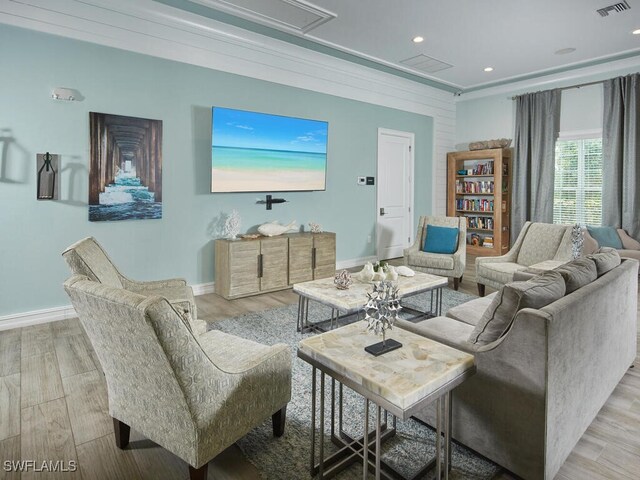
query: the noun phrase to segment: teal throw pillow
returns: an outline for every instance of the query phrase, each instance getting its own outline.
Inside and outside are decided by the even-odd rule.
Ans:
[[[424,252],[446,254],[453,254],[457,250],[458,236],[458,228],[436,226],[432,225],[427,225],[426,234],[426,238],[422,249]]]
[[[587,226],[588,231],[591,236],[597,241],[600,247],[608,247],[617,249],[621,249],[623,248],[621,240],[615,228],[606,226],[602,227],[591,226]]]

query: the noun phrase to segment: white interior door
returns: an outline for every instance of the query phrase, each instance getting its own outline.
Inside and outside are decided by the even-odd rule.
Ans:
[[[379,260],[400,257],[403,253],[403,249],[411,244],[413,228],[413,166],[414,134],[410,133],[384,129],[378,129],[377,187],[377,255]]]

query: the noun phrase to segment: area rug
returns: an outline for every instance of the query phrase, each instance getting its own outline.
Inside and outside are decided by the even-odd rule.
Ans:
[[[285,433],[282,438],[273,438],[270,420],[253,430],[237,444],[266,480],[294,480],[311,478],[309,473],[311,422],[311,366],[296,356],[298,341],[314,334],[296,332],[297,304],[283,307],[244,315],[215,322],[209,327],[265,344],[286,343],[291,347],[292,360],[292,398],[288,405]],[[435,435],[432,429],[415,420],[397,421],[397,434],[383,444],[383,460],[399,471],[404,477],[412,477],[435,453]],[[500,470],[498,466],[455,443],[452,450],[452,479],[490,479]],[[363,398],[345,388],[344,411],[345,430],[353,437],[361,437],[363,432]],[[445,288],[443,292],[443,312],[454,306],[475,298],[470,295]],[[310,302],[309,321],[317,322],[330,317],[330,309],[314,302]],[[352,466],[335,477],[340,480],[354,480],[362,478],[362,468],[360,464]],[[410,297],[406,303],[417,309],[424,310],[428,307],[429,295]],[[325,445],[325,455],[335,452],[337,448],[328,439]],[[326,388],[326,405],[330,404],[330,388]],[[326,417],[325,432],[329,431],[330,419]],[[432,472],[428,478],[434,478]],[[319,434],[316,430],[316,440]]]

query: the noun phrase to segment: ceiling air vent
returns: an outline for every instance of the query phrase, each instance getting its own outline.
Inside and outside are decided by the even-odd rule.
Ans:
[[[415,56],[399,61],[404,65],[425,73],[433,73],[453,67],[454,66],[423,54]]]
[[[607,17],[610,13],[621,12],[628,10],[631,8],[626,0],[622,0],[624,1],[602,8],[597,10],[601,17]]]
[[[294,33],[304,34],[326,22],[336,18],[335,14],[303,0],[188,0],[193,2],[265,25]]]

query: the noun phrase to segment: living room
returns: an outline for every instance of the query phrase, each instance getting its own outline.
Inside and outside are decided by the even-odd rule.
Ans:
[[[71,273],[60,254],[80,238],[95,237],[124,275],[142,281],[181,277],[193,287],[200,318],[210,323],[297,303],[297,295],[287,290],[229,301],[215,295],[216,240],[222,237],[221,226],[235,209],[241,218],[240,234],[255,233],[258,226],[275,220],[285,225],[294,219],[308,233],[310,221],[335,234],[335,269],[359,271],[365,263],[378,260],[378,128],[414,134],[413,207],[409,239],[413,244],[421,215],[446,215],[447,197],[447,152],[466,150],[474,141],[515,137],[517,94],[596,83],[561,91],[560,134],[603,132],[603,81],[640,71],[640,35],[634,35],[633,13],[640,6],[628,1],[632,10],[597,18],[598,2],[578,8],[603,23],[598,36],[620,38],[610,51],[552,52],[577,45],[584,33],[557,39],[543,69],[525,65],[506,73],[508,64],[488,55],[466,69],[475,69],[464,83],[444,80],[440,77],[395,67],[315,42],[208,7],[207,2],[151,1],[23,1],[1,1],[0,47],[4,66],[1,81],[0,219],[3,229],[0,318],[1,395],[0,454],[1,460],[78,460],[85,479],[104,471],[113,478],[143,477],[187,478],[186,463],[138,435],[132,443],[146,446],[134,454],[113,449],[113,426],[103,424],[107,412],[79,413],[83,432],[76,432],[66,407],[44,411],[42,405],[62,399],[79,406],[92,403],[92,390],[105,387],[91,376],[100,369],[94,356],[65,373],[62,362],[84,348],[72,342],[83,334],[63,285]],[[328,124],[326,188],[320,191],[211,193],[212,106],[322,121]],[[150,220],[89,221],[91,112],[162,120],[162,218]],[[636,372],[630,370],[604,409],[613,410],[593,433],[585,435],[559,474],[564,478],[624,478],[640,466],[637,437],[639,388]],[[211,463],[209,478],[258,478],[263,475],[237,446]],[[36,200],[36,154],[59,154],[58,200]],[[31,421],[43,439],[51,435],[59,413],[65,418],[63,430],[81,438],[65,437],[71,452],[68,458],[37,443],[25,428]],[[468,256],[460,291],[476,297],[474,256]],[[473,8],[467,17],[453,10],[441,14],[464,17],[457,34],[473,46]],[[425,53],[446,60],[410,40],[420,33],[433,43],[427,32],[405,27],[411,54]],[[262,202],[270,193],[287,201],[267,210]],[[74,99],[52,98],[54,91],[73,93]],[[358,185],[358,177],[373,177],[374,185]],[[315,2],[330,12],[336,2]],[[88,471],[81,457],[95,459]],[[26,373],[36,385],[28,393]],[[306,470],[299,475],[279,478],[307,478]],[[512,478],[502,470],[494,478]]]

